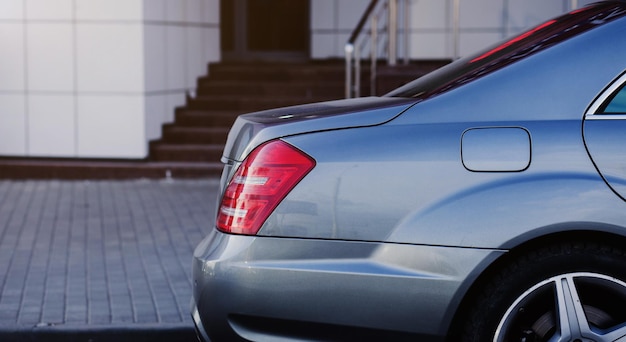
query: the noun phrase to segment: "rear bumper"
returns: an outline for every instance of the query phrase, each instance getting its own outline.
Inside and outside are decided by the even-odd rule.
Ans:
[[[202,241],[194,253],[193,270],[194,285],[192,311],[199,333],[216,340],[258,340],[275,338],[304,339],[319,337],[320,328],[336,327],[337,331],[362,330],[412,334],[424,340],[441,340],[445,336],[450,322],[463,295],[479,271],[498,256],[502,251],[475,249],[364,242],[237,236],[224,234],[214,231]],[[296,330],[287,328],[295,324],[300,327]]]
[[[195,301],[191,300],[191,313],[192,319],[194,323],[197,336],[200,341],[209,342],[210,342],[210,340],[205,330],[200,317]]]

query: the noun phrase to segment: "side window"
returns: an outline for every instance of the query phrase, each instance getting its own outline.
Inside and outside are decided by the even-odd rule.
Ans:
[[[626,83],[624,83],[612,94],[608,98],[599,109],[598,114],[626,114]]]

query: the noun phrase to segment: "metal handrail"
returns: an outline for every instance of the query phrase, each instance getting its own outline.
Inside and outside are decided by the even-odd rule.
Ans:
[[[352,32],[347,44],[354,44],[359,36],[363,28],[363,27],[371,15],[378,2],[378,0],[371,0],[369,4],[354,30]]]
[[[344,48],[345,52],[345,98],[360,97],[361,69],[361,50],[368,41],[364,39],[359,40],[363,33],[363,29],[367,22],[371,22],[371,29],[369,34],[370,52],[370,90],[372,96],[376,94],[377,65],[378,57],[378,36],[382,29],[387,39],[387,65],[396,65],[397,61],[398,13],[398,0],[383,0],[381,6],[378,0],[371,0],[346,44]],[[452,60],[460,59],[460,0],[453,0],[452,7]],[[404,55],[403,60],[404,64],[409,64],[409,55],[408,51],[409,41],[409,0],[403,0],[403,21]],[[379,21],[386,10],[388,15],[386,27],[379,27]],[[579,0],[569,0],[570,11],[579,7]]]
[[[351,34],[349,39],[344,47],[346,68],[345,66],[345,98],[351,98],[353,94],[352,74],[353,70],[352,69],[353,55],[355,51],[354,45],[359,37],[365,24],[370,17],[376,6],[379,0],[371,0],[363,15],[361,17],[357,25]],[[355,53],[358,55],[358,52]]]
[[[370,52],[369,56],[370,64],[370,89],[371,95],[375,95],[376,89],[378,51],[378,36],[381,30],[385,35],[387,40],[387,65],[397,65],[398,13],[398,0],[384,0],[380,2],[377,0],[371,0],[345,45],[344,49],[345,55],[345,98],[360,97],[361,69],[361,52],[369,41],[370,47]],[[404,64],[408,63],[408,19],[407,0],[405,0],[404,17]],[[371,28],[368,36],[362,36],[364,26],[369,20]],[[388,15],[385,27],[380,27],[379,24],[384,13]]]

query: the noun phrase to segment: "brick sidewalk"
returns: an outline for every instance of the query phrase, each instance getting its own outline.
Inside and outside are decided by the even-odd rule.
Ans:
[[[175,332],[178,340],[193,340],[193,324],[189,316],[191,289],[190,267],[193,249],[212,226],[218,180],[213,178],[202,180],[147,181],[0,181],[0,341],[12,335],[15,340],[35,340],[39,331],[46,341],[57,335],[60,340],[68,340],[63,332],[70,332],[80,340],[99,340],[90,335],[99,332],[120,341],[120,336],[129,336],[129,340],[151,340],[156,336],[167,336],[166,332]]]

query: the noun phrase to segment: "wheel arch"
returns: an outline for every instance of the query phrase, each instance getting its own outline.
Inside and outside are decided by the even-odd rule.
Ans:
[[[516,240],[520,243],[513,246],[483,269],[474,279],[467,281],[472,283],[464,288],[468,288],[462,295],[461,301],[453,315],[447,331],[448,331],[446,341],[450,342],[459,340],[465,320],[470,311],[472,302],[479,293],[482,287],[506,265],[512,262],[519,257],[534,250],[565,243],[575,244],[580,243],[593,243],[626,250],[626,229],[623,234],[616,233],[614,226],[599,224],[588,224],[586,229],[581,229],[581,227],[571,227],[575,229],[564,230],[534,237],[526,240]]]

